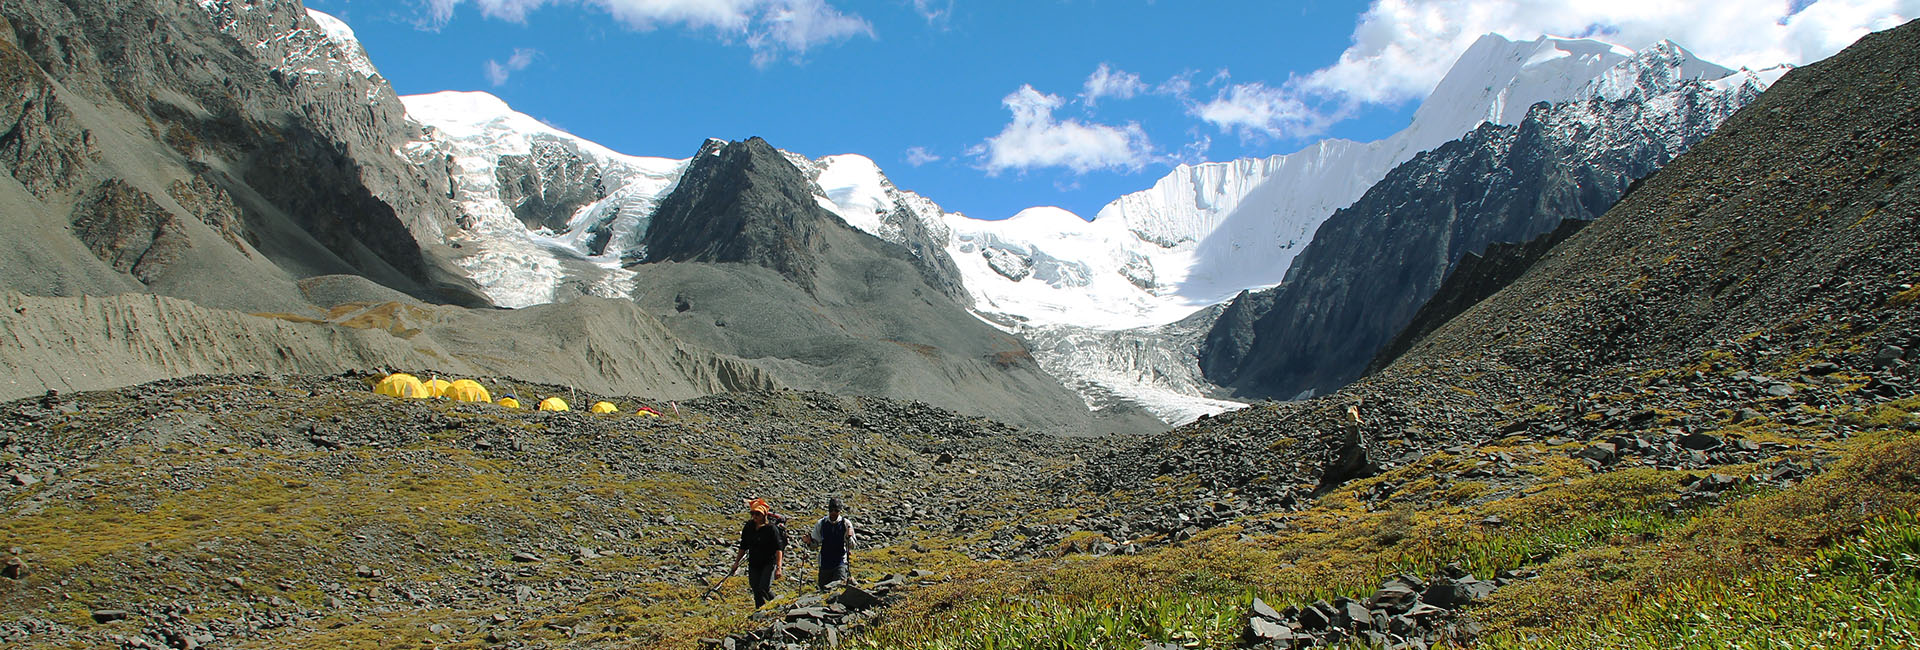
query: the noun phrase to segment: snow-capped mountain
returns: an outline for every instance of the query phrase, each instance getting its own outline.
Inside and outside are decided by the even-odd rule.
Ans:
[[[624,155],[549,126],[532,117],[512,110],[505,102],[485,92],[446,92],[402,97],[409,116],[427,127],[421,140],[408,144],[406,154],[420,164],[442,157],[450,158],[454,166],[454,198],[469,217],[461,232],[450,237],[475,249],[457,261],[497,305],[520,308],[564,298],[562,286],[573,282],[580,292],[605,297],[629,297],[631,274],[620,267],[623,256],[642,254],[638,247],[657,201],[672,189],[687,161]]]
[[[1737,72],[1700,60],[1669,42],[1655,45],[1650,57],[1594,40],[1550,38],[1515,42],[1490,33],[1468,49],[1417,111],[1409,127],[1383,140],[1365,143],[1330,138],[1284,156],[1179,166],[1148,190],[1126,195],[1104,207],[1090,223],[1057,208],[1037,208],[1001,222],[948,218],[955,235],[949,251],[963,270],[979,311],[1019,323],[1118,329],[1168,323],[1248,289],[1275,285],[1324,219],[1355,200],[1396,165],[1487,122],[1516,124],[1534,103],[1655,96],[1684,79],[1712,79],[1726,91],[1751,83],[1763,87],[1780,73]]]
[[[1534,105],[1519,125],[1485,124],[1390,171],[1352,205],[1335,212],[1289,268],[1283,285],[1236,300],[1236,318],[1221,318],[1209,334],[1199,364],[1212,382],[1233,387],[1237,395],[1287,398],[1329,392],[1359,377],[1381,348],[1405,328],[1465,254],[1481,252],[1496,243],[1526,241],[1555,230],[1564,220],[1593,221],[1613,207],[1634,180],[1650,175],[1701,140],[1761,93],[1758,83],[1735,85],[1682,77],[1690,56],[1672,44],[1661,44],[1617,65],[1577,101]]]

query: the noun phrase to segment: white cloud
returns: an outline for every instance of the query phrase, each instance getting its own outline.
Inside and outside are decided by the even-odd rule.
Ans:
[[[1867,33],[1893,27],[1920,16],[1920,0],[1716,0],[1712,2],[1661,0],[1374,0],[1353,31],[1351,44],[1334,64],[1276,86],[1228,83],[1223,69],[1207,85],[1227,84],[1205,104],[1190,99],[1192,73],[1178,76],[1155,89],[1187,102],[1190,114],[1240,137],[1295,137],[1315,135],[1365,104],[1394,104],[1425,98],[1467,47],[1487,32],[1522,41],[1544,36],[1589,37],[1637,50],[1668,39],[1709,61],[1732,67],[1764,68],[1784,63],[1800,65],[1832,55]]]
[[[929,151],[923,147],[917,146],[908,148],[905,152],[905,160],[910,166],[917,167],[933,162],[941,161],[942,157]]]
[[[926,20],[929,25],[944,26],[952,16],[953,0],[913,0],[913,5],[916,11]]]
[[[1051,113],[1064,103],[1060,97],[1039,92],[1028,84],[1002,99],[1014,119],[1001,133],[970,149],[969,154],[982,158],[982,166],[991,176],[1007,170],[1025,170],[1044,167],[1065,167],[1079,174],[1106,169],[1136,170],[1153,159],[1152,146],[1143,129],[1136,123],[1119,126],[1088,124],[1075,120],[1056,121]]]
[[[1538,2],[1523,0],[1375,0],[1355,29],[1352,44],[1335,64],[1304,77],[1297,91],[1340,96],[1359,102],[1388,103],[1424,97],[1472,42],[1485,33],[1497,33],[1512,39],[1530,40],[1543,35],[1587,36],[1638,50],[1665,38],[1680,44],[1706,60],[1733,67],[1762,68],[1782,63],[1803,64],[1831,55],[1868,32],[1890,28],[1920,16],[1920,0],[1821,0],[1811,4],[1781,0],[1715,0],[1711,2],[1676,2],[1672,0],[1569,0],[1561,2]]]
[[[504,85],[512,73],[527,68],[539,54],[538,50],[527,48],[516,48],[513,54],[505,64],[501,63],[495,60],[486,61],[485,72],[491,86],[498,87]]]
[[[1082,97],[1084,102],[1089,106],[1095,105],[1098,99],[1105,97],[1113,97],[1119,99],[1129,99],[1147,90],[1147,86],[1143,83],[1138,75],[1119,70],[1114,70],[1108,63],[1102,62],[1085,82]]]
[[[755,65],[764,65],[783,58],[798,57],[813,47],[862,35],[873,37],[872,25],[857,15],[845,14],[822,0],[426,0],[428,16],[433,24],[444,25],[461,4],[475,4],[483,16],[517,22],[524,21],[529,13],[548,5],[582,4],[603,10],[628,27],[643,31],[674,27],[713,32],[728,43],[743,43],[753,50]]]
[[[1167,161],[1171,164],[1195,164],[1206,162],[1206,155],[1212,146],[1212,139],[1197,128],[1188,129],[1188,136],[1193,139],[1189,144],[1182,146],[1181,150]]]
[[[1173,97],[1184,102],[1188,100],[1193,86],[1192,78],[1198,71],[1188,69],[1153,87],[1151,91],[1153,94]]]
[[[1224,88],[1209,102],[1190,105],[1188,113],[1218,127],[1223,132],[1237,133],[1243,140],[1257,140],[1266,138],[1303,137],[1320,134],[1330,124],[1332,117],[1310,106],[1296,93],[1256,82],[1247,84],[1231,84]]]

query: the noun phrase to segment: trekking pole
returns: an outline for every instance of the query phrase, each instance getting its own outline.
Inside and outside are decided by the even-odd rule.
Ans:
[[[740,558],[737,557],[727,574],[715,581],[701,597],[702,601],[708,599],[724,584],[725,580],[733,576],[737,571],[740,565]]]

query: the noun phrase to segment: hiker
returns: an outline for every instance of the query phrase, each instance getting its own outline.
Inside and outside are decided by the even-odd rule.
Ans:
[[[829,499],[827,506],[828,514],[817,522],[810,533],[803,533],[803,540],[809,548],[819,547],[819,567],[817,585],[824,591],[831,582],[847,580],[850,563],[850,554],[855,538],[855,531],[851,520],[842,516],[843,504],[837,496]]]
[[[771,506],[763,499],[756,498],[748,501],[749,519],[743,527],[734,564],[736,569],[743,557],[747,559],[749,582],[757,609],[773,598],[772,584],[775,579],[784,577],[784,552],[787,542],[786,533],[772,511]]]

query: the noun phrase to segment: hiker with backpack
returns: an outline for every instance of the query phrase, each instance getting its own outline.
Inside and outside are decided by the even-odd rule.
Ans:
[[[818,587],[823,590],[833,582],[846,580],[849,576],[850,554],[855,538],[854,526],[851,520],[842,516],[843,504],[837,496],[829,499],[827,506],[828,514],[817,522],[810,533],[803,533],[803,540],[810,549],[818,545],[820,563],[817,580]]]
[[[749,518],[743,527],[735,560],[728,576],[737,570],[743,558],[747,560],[749,582],[757,609],[773,598],[772,588],[773,580],[784,577],[784,553],[787,541],[781,518],[773,513],[770,505],[764,499],[756,498],[748,501]]]

